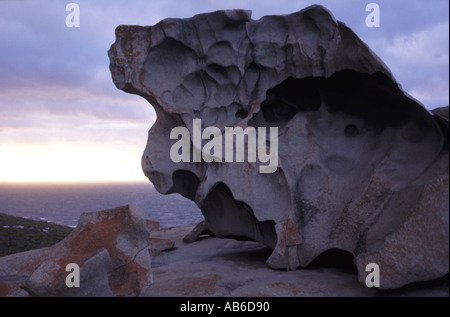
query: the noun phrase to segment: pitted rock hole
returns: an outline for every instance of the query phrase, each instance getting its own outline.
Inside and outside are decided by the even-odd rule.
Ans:
[[[345,272],[353,274],[357,272],[357,268],[354,262],[354,256],[350,252],[340,249],[334,248],[326,251],[322,253],[317,257],[308,265],[307,269],[326,268],[331,268],[331,267],[340,269]]]
[[[274,88],[268,90],[266,95],[267,99],[261,104],[261,109],[264,118],[267,122],[277,124],[286,123],[294,117],[298,112],[309,112],[316,111],[320,108],[321,102],[321,98],[317,86],[317,82],[315,78],[295,79],[290,77]]]
[[[200,181],[197,176],[193,173],[189,171],[183,170],[177,170],[172,174],[173,186],[172,192],[178,193],[187,198],[194,201],[195,199],[195,194],[200,183]]]

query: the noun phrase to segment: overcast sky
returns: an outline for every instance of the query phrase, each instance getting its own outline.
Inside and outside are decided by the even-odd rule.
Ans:
[[[126,0],[83,0],[73,1],[51,0],[0,0],[0,181],[21,180],[144,180],[140,165],[140,158],[146,143],[147,132],[156,117],[152,108],[144,99],[117,90],[111,80],[107,51],[115,39],[114,30],[120,24],[152,25],[167,17],[187,18],[199,13],[238,8],[253,10],[252,19],[258,19],[265,15],[292,13],[312,4],[321,4],[328,8],[337,19],[345,23],[383,59],[405,91],[420,101],[429,109],[449,105],[449,0],[393,0],[388,1],[336,0],[323,1],[209,0]],[[68,28],[65,23],[66,5],[72,1],[80,6],[80,28]],[[368,28],[364,22],[368,13],[364,10],[369,2],[376,2],[380,8],[380,28]]]

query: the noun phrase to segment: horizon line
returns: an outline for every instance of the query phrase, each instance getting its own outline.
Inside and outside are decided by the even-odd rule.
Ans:
[[[103,183],[101,184],[112,183],[149,183],[153,185],[148,179],[116,179],[106,180],[102,179],[94,180],[90,179],[82,180],[76,180],[72,179],[64,180],[32,180],[34,179],[28,180],[0,180],[0,184],[86,184],[90,183],[95,184]]]

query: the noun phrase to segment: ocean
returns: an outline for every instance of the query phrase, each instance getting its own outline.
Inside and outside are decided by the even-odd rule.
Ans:
[[[34,183],[0,183],[0,213],[2,213],[74,227],[77,225],[79,217],[83,212],[91,212],[109,209],[129,204],[140,207],[145,213],[147,219],[159,221],[162,227],[166,227],[198,223],[204,219],[201,212],[195,203],[177,194],[163,195],[158,193],[150,182],[134,182],[124,183],[63,183],[59,184],[53,183],[49,184],[45,183],[40,184]]]

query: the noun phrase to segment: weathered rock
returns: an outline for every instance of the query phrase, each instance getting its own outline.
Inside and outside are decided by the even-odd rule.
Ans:
[[[141,296],[152,282],[151,262],[148,247],[149,234],[144,216],[144,212],[136,207],[130,205],[109,210],[84,214],[80,217],[78,225],[69,236],[60,242],[48,248],[30,251],[9,256],[0,259],[0,281],[2,276],[16,276],[21,283],[21,287],[33,296]],[[80,287],[67,288],[66,277],[71,273],[65,269],[70,262],[78,265],[80,269]],[[4,286],[8,296],[24,296],[11,288],[18,283],[10,283]]]
[[[160,222],[147,219],[146,218],[146,222],[147,228],[149,232],[153,231],[161,229],[160,228]]]
[[[381,268],[381,288],[396,288],[411,282],[433,279],[448,273],[449,200],[448,195],[448,107],[431,113],[401,90],[387,66],[347,27],[321,6],[311,6],[299,12],[284,16],[266,16],[257,21],[251,20],[249,11],[235,10],[201,14],[189,19],[166,19],[151,27],[121,26],[116,29],[116,40],[109,52],[111,73],[115,85],[124,91],[142,96],[154,106],[158,118],[150,131],[142,162],[143,170],[159,192],[167,194],[177,192],[196,202],[215,236],[261,241],[274,250],[266,262],[273,268],[290,269],[307,266],[320,254],[331,249],[342,249],[354,255],[361,281],[366,277],[366,264],[377,262]],[[223,133],[227,127],[244,128],[277,127],[278,137],[263,144],[263,149],[271,153],[278,166],[275,173],[262,173],[263,161],[232,162],[222,153],[206,151],[196,135],[194,119],[201,119],[201,128],[216,127]],[[178,163],[172,161],[170,151],[177,140],[170,138],[172,129],[185,126],[190,132],[192,155]],[[242,146],[253,146],[248,135]],[[203,149],[200,162],[193,162]],[[238,147],[237,137],[233,142],[233,150]]]
[[[20,287],[38,267],[40,263],[43,263],[48,258],[50,248],[42,248],[18,253],[6,256],[0,258],[0,290],[1,296],[14,297],[19,297],[30,296],[27,292]]]
[[[175,242],[169,239],[151,238],[149,240],[149,252],[151,256],[156,256],[161,254],[161,252],[171,250],[175,247]]]
[[[110,257],[107,249],[101,249],[88,256],[84,260],[78,261],[80,269],[80,287],[75,287],[69,288],[66,284],[66,278],[70,272],[65,270],[59,263],[64,262],[67,256],[66,254],[62,257],[52,257],[40,264],[37,268],[25,282],[22,286],[31,296],[44,297],[52,296],[65,297],[109,297],[113,295],[109,287],[108,272],[110,265]]]
[[[350,255],[343,252],[327,252],[314,261],[308,268],[289,272],[271,269],[264,263],[264,259],[270,254],[271,250],[262,244],[254,241],[237,241],[233,239],[219,239],[214,237],[206,239],[202,239],[195,243],[183,243],[182,239],[189,231],[193,229],[193,225],[166,228],[154,233],[154,237],[173,240],[177,246],[175,250],[164,253],[152,259],[154,264],[153,273],[155,282],[148,289],[145,296],[153,297],[168,296],[166,297],[201,296],[226,297],[376,297],[449,297],[448,277],[432,281],[416,283],[394,290],[381,290],[374,288],[369,288],[363,283],[359,283],[355,276],[356,271]],[[346,254],[343,258],[338,258],[338,254]]]
[[[206,221],[204,220],[196,225],[192,231],[184,237],[182,241],[185,243],[192,243],[198,240],[203,235],[214,236],[214,235],[209,228],[209,227]]]
[[[150,237],[148,241],[148,247],[149,245],[148,251],[151,256],[155,256],[160,255],[163,251],[167,251],[173,249],[175,246],[175,242],[169,239],[165,239],[157,238],[152,237],[152,232],[156,232],[156,231],[160,230],[160,222],[146,219],[146,223],[147,227],[150,233]]]

